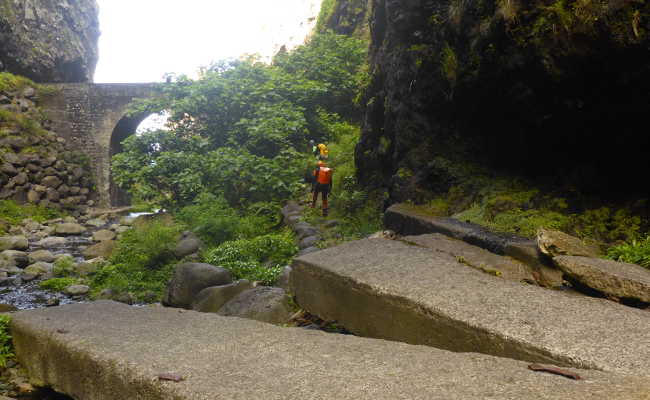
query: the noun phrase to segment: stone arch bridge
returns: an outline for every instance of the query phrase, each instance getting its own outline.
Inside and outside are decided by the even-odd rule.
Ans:
[[[152,113],[148,112],[132,116],[127,116],[128,103],[137,98],[149,98],[156,95],[154,83],[120,83],[116,84],[68,83],[47,85],[54,88],[51,94],[43,96],[40,102],[41,107],[52,121],[52,129],[67,141],[71,148],[82,151],[90,157],[98,194],[98,206],[103,207],[124,205],[128,203],[128,198],[112,181],[110,171],[111,157],[122,150],[121,143],[125,138],[134,133],[141,122]]]

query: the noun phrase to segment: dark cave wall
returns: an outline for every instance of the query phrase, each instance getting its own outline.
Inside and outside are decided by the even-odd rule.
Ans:
[[[646,195],[645,174],[650,171],[649,136],[646,132],[650,89],[650,6],[644,1],[557,0],[553,1],[477,0],[428,1],[424,0],[372,0],[370,21],[372,81],[365,97],[365,120],[361,140],[356,151],[359,179],[366,185],[388,187],[392,202],[408,199],[423,201],[468,177],[466,163],[478,164],[495,173],[520,175],[545,185],[576,188],[583,192],[612,197]]]

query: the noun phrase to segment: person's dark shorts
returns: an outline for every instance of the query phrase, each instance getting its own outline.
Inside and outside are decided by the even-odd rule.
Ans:
[[[330,184],[325,184],[317,183],[315,186],[315,192],[318,193],[324,193],[326,196],[330,191]]]

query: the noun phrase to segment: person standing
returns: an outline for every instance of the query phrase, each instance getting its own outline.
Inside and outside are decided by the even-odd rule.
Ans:
[[[315,181],[316,183],[313,193],[313,197],[311,207],[315,209],[319,193],[322,193],[322,212],[324,217],[328,216],[328,196],[331,192],[332,184],[332,179],[333,169],[327,167],[326,161],[319,161],[318,168],[314,170]]]

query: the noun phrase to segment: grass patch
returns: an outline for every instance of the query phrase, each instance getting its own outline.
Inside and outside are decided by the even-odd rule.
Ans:
[[[12,74],[7,72],[0,72],[0,92],[13,92],[21,90],[27,87],[32,87],[37,88],[38,85],[29,79],[21,76]]]
[[[179,224],[167,221],[158,221],[154,220],[137,226],[124,233],[107,265],[103,266],[95,275],[91,281],[91,296],[95,297],[104,289],[110,289],[117,293],[130,292],[139,300],[149,299],[153,293],[157,298],[161,297],[168,281],[170,279],[178,259],[174,256],[173,251],[183,227]]]
[[[79,279],[70,277],[66,277],[62,278],[54,278],[43,281],[39,283],[39,287],[42,289],[54,292],[60,292],[64,291],[66,287],[78,284],[82,282]]]
[[[250,281],[259,281],[266,285],[271,285],[276,281],[283,267],[289,264],[298,250],[294,242],[293,236],[288,230],[278,234],[268,234],[249,239],[243,239],[226,242],[217,247],[207,251],[205,255],[206,262],[229,269],[236,279],[246,279]]]
[[[23,219],[28,218],[41,223],[51,219],[63,217],[67,214],[55,209],[32,204],[27,204],[21,205],[11,200],[0,200],[0,219],[11,225],[16,225],[21,223]],[[0,234],[4,234],[7,232],[3,232],[0,228]]]
[[[14,358],[14,351],[11,334],[9,329],[11,318],[9,315],[0,315],[0,367],[6,367],[7,361]]]
[[[650,269],[650,235],[644,238],[646,239],[638,240],[634,240],[630,242],[615,246],[614,246],[608,250],[607,257],[614,260],[624,262],[636,264],[644,267]]]

